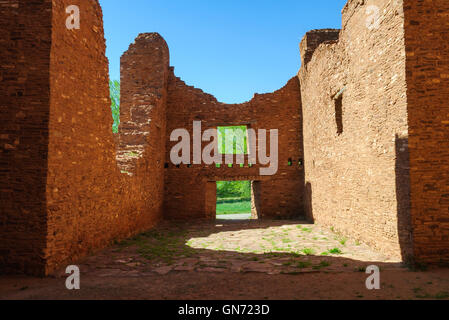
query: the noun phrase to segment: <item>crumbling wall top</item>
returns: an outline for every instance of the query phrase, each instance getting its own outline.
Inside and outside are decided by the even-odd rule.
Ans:
[[[325,42],[331,41],[335,41],[339,39],[340,29],[315,29],[317,30],[312,30],[306,33],[302,40],[300,44],[301,57],[303,66],[307,64],[311,59],[315,50],[317,49],[319,45]]]

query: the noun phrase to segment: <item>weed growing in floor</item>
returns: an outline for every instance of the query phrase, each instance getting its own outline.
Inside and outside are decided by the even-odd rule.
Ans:
[[[296,267],[300,269],[302,269],[307,268],[311,266],[311,263],[307,261],[299,261],[298,263],[297,261]]]
[[[302,254],[303,253],[306,255],[312,255],[316,252],[311,248],[306,248],[302,250]]]
[[[321,264],[313,266],[314,271],[315,270],[319,270],[323,268],[329,267],[331,264],[327,261],[323,261],[321,262],[319,263]]]
[[[342,253],[341,249],[337,248],[334,248],[328,251],[330,252],[328,253],[333,254],[342,254]]]

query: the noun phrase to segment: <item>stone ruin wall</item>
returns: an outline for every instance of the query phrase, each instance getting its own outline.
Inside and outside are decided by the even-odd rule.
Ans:
[[[445,0],[419,1],[406,0],[404,5],[405,17],[405,37],[407,93],[410,161],[411,195],[411,213],[414,232],[414,248],[415,256],[418,261],[449,264],[449,103],[449,2]]]
[[[97,1],[82,0],[77,3],[69,0],[53,2],[53,45],[51,53],[51,104],[49,158],[49,167],[47,181],[48,224],[47,264],[51,271],[67,261],[77,260],[97,248],[102,248],[114,240],[122,239],[148,229],[160,220],[162,213],[162,168],[157,166],[157,160],[153,156],[136,160],[132,154],[129,160],[133,162],[133,167],[126,170],[117,166],[116,152],[121,155],[122,148],[126,150],[129,136],[126,125],[126,106],[135,107],[154,103],[159,119],[142,129],[151,132],[150,127],[164,123],[163,103],[157,101],[162,98],[152,96],[160,93],[147,91],[141,96],[129,96],[125,91],[123,95],[124,107],[124,121],[120,127],[119,138],[120,143],[118,151],[113,136],[108,82],[109,78],[108,62],[105,56],[105,43],[101,9]],[[65,8],[73,3],[79,5],[82,15],[81,30],[68,31],[65,26]],[[141,151],[152,155],[164,152],[160,144],[145,143],[146,137],[139,142],[144,146]],[[123,75],[136,79],[143,68],[141,64],[132,71],[125,70]],[[149,56],[155,60],[162,57]]]
[[[259,204],[259,218],[289,218],[303,216],[303,201],[304,173],[303,168],[301,102],[299,84],[297,77],[292,79],[281,89],[273,93],[265,94],[256,94],[252,100],[242,104],[226,104],[218,102],[214,97],[186,84],[172,73],[169,79],[167,113],[167,143],[164,217],[172,219],[203,218],[215,219],[216,191],[215,181],[251,180],[256,182]],[[273,176],[260,176],[260,163],[249,167],[250,160],[246,155],[243,169],[235,160],[232,168],[223,163],[218,169],[215,165],[195,164],[189,165],[183,164],[176,166],[170,161],[170,151],[177,142],[170,142],[170,135],[173,130],[180,128],[187,129],[193,137],[193,121],[201,121],[202,130],[215,129],[219,126],[229,126],[244,125],[252,129],[279,129],[279,171]],[[202,151],[207,145],[211,142],[202,142]],[[291,159],[292,165],[288,166]]]
[[[446,263],[449,259],[449,141],[448,100],[449,62],[447,38],[449,31],[447,22],[449,9],[447,1],[376,0],[360,1],[350,0],[343,10],[343,30],[331,40],[332,30],[309,32],[301,43],[303,66],[299,73],[303,101],[306,198],[306,210],[316,221],[331,226],[344,234],[356,237],[394,258],[421,263]],[[371,4],[377,6],[381,15],[377,26],[367,27],[368,8]],[[342,117],[337,110],[335,95],[342,97]]]
[[[46,244],[46,205],[45,192],[47,171],[49,104],[50,99],[49,82],[49,56],[51,48],[51,15],[46,12],[51,9],[51,0],[38,2],[11,0],[0,3],[0,173],[0,270],[13,271],[17,270],[35,274],[45,267],[44,251]]]
[[[2,118],[1,173],[4,183],[1,190],[2,208],[0,231],[0,268],[7,272],[24,272],[39,275],[47,274],[117,240],[125,238],[150,228],[161,219],[163,193],[162,182],[155,183],[154,178],[163,177],[163,168],[155,164],[164,158],[163,142],[156,146],[149,140],[143,151],[149,154],[160,153],[158,161],[154,156],[135,161],[134,156],[125,157],[118,149],[121,168],[127,161],[133,163],[132,172],[122,173],[117,164],[115,138],[126,146],[127,138],[113,137],[108,82],[108,62],[106,58],[101,9],[97,1],[82,0],[76,1],[11,1],[0,7],[6,13],[7,20],[1,20],[2,38],[12,49],[2,53],[2,70],[1,94],[10,98],[2,100],[1,107],[7,116]],[[67,30],[65,7],[78,4],[82,14],[81,30]],[[136,105],[153,104],[160,108],[158,92],[146,92],[135,101],[128,100]],[[160,117],[155,122],[163,128],[165,122],[164,110],[159,110],[154,118]],[[163,129],[159,141],[165,141]]]
[[[403,14],[402,1],[379,0],[357,1],[350,0],[343,10],[343,27],[340,33],[330,30],[308,32],[301,44],[303,61],[306,60],[298,75],[301,83],[304,125],[304,136],[306,199],[306,208],[315,221],[333,227],[337,231],[368,244],[393,258],[401,258],[411,254],[410,237],[408,159],[407,139],[408,135]],[[378,5],[382,17],[377,28],[368,29],[366,9],[370,5]],[[339,94],[342,100],[342,124],[337,125],[340,115],[337,105]],[[323,42],[317,47],[316,41]]]
[[[0,112],[0,177],[2,184],[0,191],[0,271],[48,274],[116,240],[123,239],[152,227],[165,215],[170,219],[213,218],[216,192],[215,180],[256,180],[259,188],[252,191],[260,195],[253,205],[260,208],[262,218],[286,218],[300,215],[304,206],[308,217],[369,244],[394,258],[407,259],[412,253],[419,262],[447,262],[449,253],[448,180],[449,154],[447,113],[448,81],[447,13],[449,9],[446,1],[349,0],[343,11],[343,30],[310,31],[301,44],[303,66],[296,78],[289,81],[285,87],[271,94],[256,95],[252,101],[239,105],[223,105],[213,97],[187,85],[174,75],[165,41],[156,34],[141,34],[122,57],[122,100],[120,134],[113,136],[108,85],[108,63],[106,58],[101,9],[97,0],[51,1],[5,0],[0,5]],[[169,151],[173,145],[168,136],[174,128],[187,128],[191,133],[193,120],[202,120],[204,129],[230,125],[249,125],[253,128],[280,129],[279,170],[275,177],[258,176],[258,166],[233,168],[198,165],[176,167],[170,163]],[[69,31],[65,27],[65,6],[78,4],[83,12],[82,29]],[[370,30],[366,27],[366,7],[375,4],[384,14],[377,28]],[[301,159],[306,167],[297,166]]]

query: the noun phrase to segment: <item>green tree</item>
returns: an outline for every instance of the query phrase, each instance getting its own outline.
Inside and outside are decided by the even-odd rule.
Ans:
[[[217,181],[217,198],[251,198],[251,181]]]
[[[116,80],[112,80],[111,82],[110,80],[110,88],[111,106],[113,121],[113,127],[112,129],[114,133],[117,133],[120,122],[120,81]]]

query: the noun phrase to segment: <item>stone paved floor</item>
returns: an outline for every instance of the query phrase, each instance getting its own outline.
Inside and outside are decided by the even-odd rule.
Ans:
[[[398,268],[399,264],[372,250],[366,245],[345,238],[323,227],[299,222],[267,221],[217,221],[216,223],[198,222],[193,225],[165,223],[155,229],[119,244],[85,261],[84,268],[92,273],[96,272],[100,263],[106,265],[99,270],[102,275],[110,275],[131,272],[138,274],[153,272],[160,274],[183,271],[210,272],[220,273],[225,272],[254,272],[270,274],[292,274],[323,271],[334,272],[363,269],[368,261],[387,268]]]
[[[449,298],[449,270],[445,269],[423,273],[410,272],[395,261],[374,251],[366,245],[343,237],[326,228],[301,222],[281,221],[216,221],[218,222],[163,223],[155,229],[114,245],[79,262],[82,275],[82,290],[75,292],[67,291],[64,286],[65,269],[46,279],[0,277],[0,299],[13,298],[40,299],[44,298],[91,299],[117,298],[122,299],[359,299],[368,298],[372,299]],[[365,281],[368,276],[365,272],[366,267],[375,264],[381,268],[383,290],[374,292],[366,290]]]

